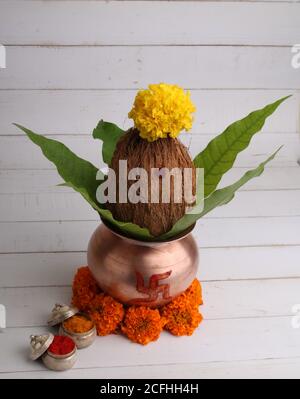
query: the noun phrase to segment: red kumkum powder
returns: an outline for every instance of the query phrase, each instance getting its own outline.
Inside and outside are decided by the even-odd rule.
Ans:
[[[51,353],[55,355],[66,355],[70,353],[74,350],[75,346],[75,345],[74,341],[70,338],[66,336],[55,336],[53,341],[48,350]]]

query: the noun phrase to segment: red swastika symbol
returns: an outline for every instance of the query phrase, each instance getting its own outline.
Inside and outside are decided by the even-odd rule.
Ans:
[[[139,298],[133,299],[128,302],[132,305],[144,305],[142,304],[148,305],[158,300],[159,295],[162,294],[163,299],[168,300],[173,299],[170,295],[170,288],[169,284],[165,284],[159,285],[159,281],[166,279],[173,273],[170,271],[165,273],[152,275],[149,282],[149,287],[145,287],[145,282],[143,276],[140,272],[136,272],[136,276],[137,282],[136,288],[138,292],[148,295],[148,298]]]

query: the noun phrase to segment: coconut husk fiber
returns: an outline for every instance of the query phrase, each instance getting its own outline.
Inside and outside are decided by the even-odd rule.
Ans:
[[[128,131],[118,142],[111,163],[110,168],[114,170],[116,174],[117,192],[117,203],[107,203],[106,206],[112,213],[115,219],[125,222],[131,222],[143,227],[148,228],[151,234],[156,237],[161,235],[170,230],[173,226],[186,212],[186,207],[192,205],[184,202],[184,181],[182,178],[182,199],[181,203],[175,203],[174,198],[174,182],[172,177],[170,183],[170,203],[162,203],[162,180],[160,177],[159,190],[159,203],[151,203],[151,168],[167,168],[170,170],[174,168],[192,168],[193,174],[192,190],[194,196],[196,189],[196,171],[194,165],[186,147],[177,139],[169,138],[159,139],[153,142],[149,142],[139,136],[139,132],[133,128]],[[142,168],[146,170],[149,178],[148,183],[148,187],[149,203],[119,203],[119,160],[127,160],[127,170],[129,171],[134,168]],[[135,182],[128,180],[128,189]]]

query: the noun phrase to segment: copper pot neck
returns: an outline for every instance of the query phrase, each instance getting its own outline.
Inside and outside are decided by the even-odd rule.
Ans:
[[[180,241],[187,237],[194,230],[195,224],[191,226],[191,227],[181,234],[169,240],[161,241],[154,241],[138,240],[134,238],[126,236],[112,228],[108,223],[101,218],[102,223],[103,225],[109,232],[125,241],[135,245],[148,246],[153,247],[157,247]]]

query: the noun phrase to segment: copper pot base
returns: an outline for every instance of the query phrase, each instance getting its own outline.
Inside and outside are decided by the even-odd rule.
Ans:
[[[92,235],[88,249],[88,265],[100,288],[106,293],[126,305],[142,305],[150,307],[158,307],[163,306],[182,293],[191,285],[197,274],[199,258],[197,245],[191,233],[187,234],[179,239],[161,243],[155,242],[144,242],[126,238],[114,232],[102,223]]]

